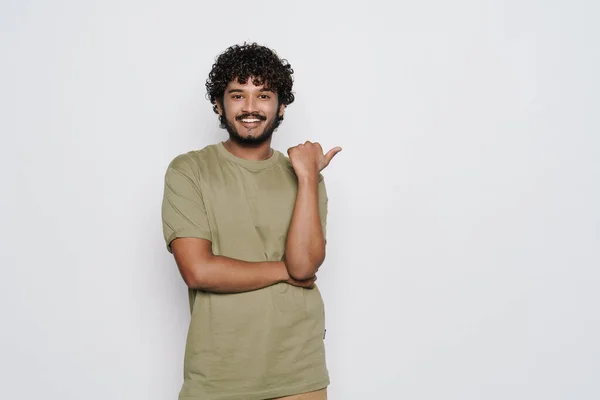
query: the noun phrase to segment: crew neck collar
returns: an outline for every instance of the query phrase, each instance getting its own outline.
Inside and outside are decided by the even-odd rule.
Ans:
[[[270,167],[274,165],[279,161],[280,157],[280,153],[273,149],[273,154],[268,159],[264,160],[249,160],[238,157],[229,152],[224,146],[223,142],[218,142],[216,146],[220,154],[230,161],[238,164],[246,168],[255,170],[264,169]]]

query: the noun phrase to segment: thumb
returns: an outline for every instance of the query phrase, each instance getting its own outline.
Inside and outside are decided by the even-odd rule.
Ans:
[[[328,165],[335,155],[341,151],[342,151],[342,148],[338,146],[338,147],[333,148],[326,153],[324,157],[325,159],[325,164]]]

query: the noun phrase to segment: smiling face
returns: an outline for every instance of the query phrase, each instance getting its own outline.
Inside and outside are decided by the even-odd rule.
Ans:
[[[223,97],[222,103],[217,102],[217,107],[231,139],[239,144],[254,145],[259,145],[270,139],[274,131],[278,127],[283,115],[285,105],[280,105],[277,93],[269,89],[267,85],[255,85],[250,77],[244,85],[235,79],[227,85]]]

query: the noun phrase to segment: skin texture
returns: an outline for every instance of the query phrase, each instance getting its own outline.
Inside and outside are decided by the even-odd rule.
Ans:
[[[325,241],[319,216],[318,199],[318,185],[319,173],[330,163],[334,156],[343,149],[336,147],[324,154],[320,144],[308,141],[287,150],[290,160],[298,178],[298,188],[295,205],[288,233],[285,251],[286,265],[290,276],[300,280],[307,279],[315,275],[325,258]]]
[[[316,278],[299,281],[290,277],[283,262],[246,262],[225,257],[213,255],[211,242],[205,239],[193,238],[177,238],[171,244],[174,256],[180,272],[188,287],[214,293],[239,293],[263,288],[280,282],[284,282],[299,287],[312,288]]]
[[[226,87],[222,102],[217,101],[217,108],[220,116],[225,115],[227,125],[237,133],[224,143],[225,148],[235,156],[251,160],[264,160],[272,156],[271,139],[268,129],[278,117],[283,117],[286,105],[280,104],[277,93],[267,89],[262,85],[256,86],[253,79],[248,79],[246,83],[242,84],[237,81],[230,82]],[[244,124],[239,118],[255,114],[265,119],[258,123],[252,124]],[[242,142],[234,137],[239,137],[246,141]],[[249,138],[254,139],[252,144]]]

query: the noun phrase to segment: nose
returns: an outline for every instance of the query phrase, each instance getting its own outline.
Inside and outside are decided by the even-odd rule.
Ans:
[[[257,104],[256,99],[252,96],[248,96],[247,98],[246,96],[243,106],[243,110],[241,111],[248,113],[254,113],[258,112]]]

